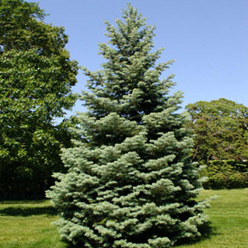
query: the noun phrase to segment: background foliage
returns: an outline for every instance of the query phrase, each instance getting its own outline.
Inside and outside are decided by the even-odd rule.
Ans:
[[[201,101],[187,105],[186,108],[190,115],[190,121],[188,125],[193,128],[196,135],[194,140],[195,144],[193,154],[192,156],[194,161],[206,163],[212,159],[224,160],[229,159],[240,161],[248,159],[248,107],[223,98],[209,102]]]
[[[238,188],[247,187],[248,183],[248,179],[247,174],[248,170],[247,166],[248,152],[248,107],[223,98],[208,102],[204,101],[200,101],[193,104],[189,104],[186,108],[190,114],[190,120],[187,125],[188,127],[193,128],[195,135],[194,141],[195,143],[194,148],[192,151],[192,160],[197,161],[202,164],[206,164],[207,168],[203,171],[203,175],[209,177],[208,181],[204,183],[204,187],[209,188]]]
[[[36,3],[29,3],[22,0],[1,0],[0,5],[0,83],[1,87],[0,98],[0,198],[7,198],[44,197],[44,192],[52,183],[51,175],[53,171],[63,170],[62,162],[59,155],[61,147],[70,147],[70,135],[68,131],[69,123],[64,121],[60,124],[55,124],[53,120],[56,117],[63,117],[65,110],[69,109],[75,104],[76,96],[71,93],[71,88],[76,82],[76,76],[78,68],[77,62],[70,60],[69,54],[65,47],[68,40],[63,28],[46,24],[42,21],[45,16],[44,11],[40,9]]]
[[[202,171],[200,175],[203,177],[205,176],[209,179],[203,183],[204,188],[209,189],[225,189],[244,188],[248,187],[248,163],[246,162],[240,162],[233,160],[211,160],[207,165],[207,167]]]

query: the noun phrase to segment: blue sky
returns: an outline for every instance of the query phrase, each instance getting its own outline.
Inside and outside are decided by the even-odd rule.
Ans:
[[[154,42],[155,50],[164,47],[160,62],[165,62],[172,59],[176,61],[164,75],[175,74],[174,81],[178,84],[171,92],[179,90],[184,92],[183,108],[188,104],[202,100],[207,101],[225,98],[248,106],[248,0],[242,0],[136,0],[131,1],[117,0],[40,0],[39,5],[49,16],[45,19],[46,23],[65,27],[65,31],[69,36],[69,43],[67,47],[72,59],[78,60],[79,64],[93,71],[101,69],[102,58],[99,54],[98,43],[106,42],[104,19],[114,24],[115,18],[121,18],[121,9],[125,9],[129,1],[147,18],[147,24],[156,26]],[[86,77],[80,72],[78,76],[78,84],[72,89],[75,93],[85,89]],[[80,102],[77,102],[71,113],[85,111]]]

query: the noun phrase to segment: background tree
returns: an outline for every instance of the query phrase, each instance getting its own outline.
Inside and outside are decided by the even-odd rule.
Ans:
[[[189,104],[186,108],[190,114],[191,120],[188,124],[191,128],[193,128],[196,135],[195,138],[195,146],[193,152],[193,160],[205,163],[212,159],[217,159],[222,160],[231,159],[239,161],[246,160],[248,159],[248,107],[223,98],[208,102],[204,101],[200,101],[193,104]]]
[[[76,76],[78,69],[77,62],[70,60],[69,54],[65,48],[68,39],[62,27],[55,27],[43,22],[45,15],[44,11],[40,9],[36,3],[28,3],[22,0],[1,0],[0,6],[0,112],[0,197],[26,197],[30,194],[44,196],[44,191],[52,184],[51,177],[52,172],[64,169],[59,155],[61,146],[69,147],[70,143],[70,135],[65,120],[60,124],[54,124],[54,117],[64,117],[64,113],[74,105],[76,98],[70,89],[76,82]]]
[[[200,190],[201,184],[198,179],[198,166],[188,160],[188,154],[193,145],[193,140],[184,127],[186,116],[177,113],[182,93],[178,92],[171,96],[168,95],[170,88],[175,84],[171,82],[172,76],[162,81],[158,78],[171,62],[156,64],[156,60],[160,57],[161,49],[152,53],[153,44],[154,28],[145,24],[145,19],[130,4],[127,9],[123,11],[123,20],[116,19],[117,28],[106,22],[109,40],[109,44],[100,44],[100,51],[106,61],[103,65],[103,70],[91,72],[85,68],[85,74],[89,77],[88,86],[90,92],[83,92],[82,99],[88,108],[88,112],[77,115],[80,125],[76,132],[81,134],[81,140],[74,140],[74,148],[64,149],[62,157],[65,164],[70,170],[65,174],[59,173],[55,175],[58,181],[48,194],[54,203],[60,214],[60,218],[57,222],[61,236],[64,240],[84,246],[93,248],[100,247],[118,248],[122,247],[143,248],[167,247],[188,238],[194,238],[200,235],[199,228],[206,220],[203,211],[204,204],[194,200]]]

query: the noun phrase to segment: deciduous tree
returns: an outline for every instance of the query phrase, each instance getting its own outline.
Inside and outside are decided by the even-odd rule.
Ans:
[[[70,89],[76,82],[76,75],[78,70],[77,61],[71,61],[68,52],[65,48],[68,38],[63,28],[50,25],[43,22],[45,14],[36,3],[29,3],[22,0],[1,0],[0,5],[0,109],[0,194],[3,197],[24,197],[31,194],[44,195],[44,191],[51,183],[51,172],[63,169],[62,163],[59,155],[61,146],[70,146],[70,136],[67,129],[67,125],[64,121],[59,125],[54,123],[54,117],[64,117],[64,112],[74,105],[76,98]]]
[[[205,101],[200,101],[193,104],[189,104],[186,108],[190,114],[191,119],[188,125],[195,131],[195,145],[193,151],[193,160],[200,161],[206,163],[212,159],[216,159],[223,160],[230,159],[242,161],[248,159],[248,107],[223,98],[209,102]]]

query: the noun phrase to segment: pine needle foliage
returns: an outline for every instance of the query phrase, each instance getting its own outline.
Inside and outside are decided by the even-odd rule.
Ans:
[[[183,127],[188,115],[178,113],[182,95],[179,91],[173,95],[169,96],[170,88],[174,85],[172,81],[173,75],[164,80],[159,79],[163,71],[167,69],[172,62],[162,63],[155,63],[160,56],[162,49],[152,53],[154,32],[154,27],[146,25],[146,19],[133,7],[129,4],[126,10],[123,10],[123,18],[116,20],[116,27],[106,21],[108,43],[99,45],[101,54],[107,60],[102,65],[102,70],[92,72],[84,68],[84,72],[89,78],[87,84],[89,91],[83,92],[82,99],[89,110],[78,114],[79,127],[74,130],[81,136],[81,140],[74,140],[74,147],[63,150],[62,158],[65,166],[69,167],[68,173],[55,175],[58,181],[47,194],[52,200],[60,214],[60,218],[56,223],[63,240],[88,248],[156,248],[169,247],[185,239],[194,239],[200,235],[199,228],[208,220],[203,212],[206,203],[194,201],[201,188],[201,183],[198,177],[199,168],[196,163],[191,163],[187,157],[193,145],[191,134]]]

